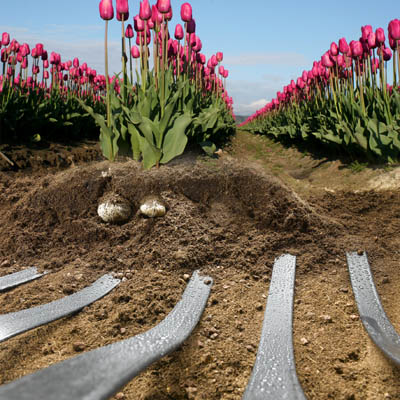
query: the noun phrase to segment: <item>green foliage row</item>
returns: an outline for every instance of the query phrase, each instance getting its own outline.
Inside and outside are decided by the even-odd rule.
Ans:
[[[226,140],[234,131],[234,120],[224,101],[215,95],[205,95],[192,84],[189,79],[182,78],[175,81],[172,75],[172,67],[167,71],[164,98],[159,93],[153,73],[148,73],[146,85],[131,86],[128,80],[120,95],[114,88],[110,88],[111,112],[111,122],[109,127],[104,114],[97,113],[90,107],[81,102],[82,107],[92,116],[100,128],[100,142],[103,153],[107,159],[114,160],[118,154],[127,155],[137,160],[142,160],[143,164],[146,169],[166,163],[183,153],[188,143],[201,145],[207,153],[212,154],[216,150],[216,146]]]
[[[105,113],[105,103],[97,100],[90,95],[80,99],[74,94],[66,94],[58,90],[49,91],[38,87],[34,89],[25,89],[18,87],[9,87],[5,84],[0,94],[0,143],[26,143],[32,140],[59,141],[77,141],[89,138],[98,139],[98,129],[89,114],[82,109],[80,101],[99,113]]]
[[[245,126],[245,130],[272,135],[278,139],[289,138],[293,140],[317,140],[336,148],[340,151],[345,151],[352,156],[363,154],[371,161],[398,162],[400,158],[400,92],[394,89],[392,94],[369,87],[364,87],[364,96],[365,110],[362,106],[359,96],[360,91],[356,90],[353,96],[346,94],[339,95],[336,100],[331,97],[323,98],[316,96],[307,101],[295,102],[288,107],[283,107],[253,121]]]

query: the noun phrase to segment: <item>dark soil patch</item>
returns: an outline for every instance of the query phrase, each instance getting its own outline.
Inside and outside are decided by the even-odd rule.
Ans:
[[[308,399],[400,399],[400,372],[383,357],[368,338],[359,319],[350,286],[345,260],[345,251],[364,249],[368,252],[384,307],[396,328],[400,331],[398,289],[400,282],[399,263],[400,193],[396,191],[355,193],[349,190],[334,193],[314,192],[304,200],[280,180],[256,168],[245,167],[229,157],[214,161],[187,159],[146,173],[134,162],[98,162],[61,171],[0,172],[0,264],[7,259],[10,264],[0,268],[0,276],[34,265],[50,272],[45,277],[0,295],[2,313],[16,311],[54,300],[88,285],[107,271],[126,278],[112,293],[77,314],[29,332],[0,344],[1,384],[77,354],[72,344],[82,341],[87,351],[146,331],[162,320],[178,301],[186,284],[183,276],[197,269],[213,277],[215,281],[208,304],[200,324],[181,349],[155,364],[124,388],[125,399],[157,400],[178,399],[241,399],[255,360],[263,317],[259,304],[265,304],[274,259],[284,253],[297,255],[294,333],[296,363],[300,380]],[[98,200],[109,191],[127,198],[135,211],[131,221],[122,225],[107,225],[97,217]],[[146,219],[137,214],[141,199],[151,194],[158,195],[168,204],[168,211],[164,218]]]

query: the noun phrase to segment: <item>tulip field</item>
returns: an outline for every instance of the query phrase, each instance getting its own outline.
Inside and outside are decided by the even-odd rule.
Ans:
[[[21,44],[4,31],[1,42],[1,59],[3,66],[0,82],[0,143],[9,142],[39,141],[43,139],[54,139],[74,140],[92,136],[100,130],[100,143],[103,154],[108,160],[113,160],[119,155],[127,155],[142,161],[145,168],[164,163],[183,153],[188,143],[200,145],[207,153],[212,154],[234,131],[234,117],[231,98],[227,94],[225,81],[229,73],[222,65],[223,53],[219,52],[208,59],[201,53],[202,41],[196,34],[196,24],[190,3],[184,3],[180,11],[184,26],[177,24],[174,31],[175,40],[171,39],[169,22],[172,17],[172,9],[169,1],[159,1],[152,8],[147,0],[141,2],[139,13],[133,20],[133,28],[129,21],[129,11],[128,0],[116,2],[116,18],[121,25],[121,52],[122,58],[121,73],[114,76],[108,75],[108,49],[107,37],[108,25],[114,18],[114,8],[111,0],[101,0],[99,6],[100,17],[105,21],[105,75],[101,75],[77,58],[63,61],[60,54],[53,52],[49,55],[40,42],[31,49],[28,43]],[[133,38],[137,45],[131,44]]]
[[[370,159],[392,162],[398,161],[400,153],[400,94],[399,90],[400,76],[400,21],[396,19],[389,22],[387,39],[385,29],[379,28],[374,32],[370,25],[363,26],[361,30],[362,36],[357,40],[353,40],[349,43],[343,37],[337,43],[333,42],[328,51],[324,53],[319,61],[314,61],[312,69],[303,72],[301,76],[283,88],[271,102],[251,116],[241,126],[246,130],[268,134],[280,139],[319,141],[345,151],[351,156],[364,155]]]

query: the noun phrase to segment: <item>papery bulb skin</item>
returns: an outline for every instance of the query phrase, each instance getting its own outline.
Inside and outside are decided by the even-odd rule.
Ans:
[[[363,54],[364,50],[362,45],[360,41],[351,41],[350,43],[350,47],[353,59],[354,58],[361,57]]]
[[[125,37],[129,39],[133,37],[134,35],[134,33],[133,28],[131,24],[128,24],[125,32]]]
[[[152,14],[150,6],[148,0],[144,0],[140,2],[140,10],[139,15],[141,19],[146,21],[150,19]]]
[[[181,19],[185,22],[190,22],[192,19],[192,8],[190,4],[188,3],[184,3],[181,7]]]
[[[346,54],[347,55],[350,49],[350,48],[345,38],[341,38],[339,41],[339,50],[342,54]]]
[[[194,19],[190,20],[187,24],[187,32],[190,34],[195,33],[196,29],[196,23]]]
[[[8,46],[10,43],[10,37],[9,33],[5,32],[3,32],[2,37],[1,44],[4,46]]]
[[[175,38],[178,40],[182,40],[184,36],[184,34],[183,27],[179,24],[177,24],[175,28]]]
[[[383,29],[378,27],[375,33],[377,45],[379,46],[385,42],[385,33]]]
[[[223,54],[222,52],[218,52],[217,51],[216,56],[218,62],[222,62],[223,60]]]
[[[100,15],[103,20],[112,20],[114,17],[114,9],[112,4],[112,0],[101,0],[99,4],[99,9]]]
[[[395,40],[399,40],[400,38],[400,20],[396,19],[390,21],[388,27],[388,31],[391,38]]]
[[[166,13],[171,9],[171,5],[170,0],[157,0],[157,7],[160,13]]]
[[[337,44],[334,42],[332,42],[330,46],[330,55],[333,56],[337,56],[339,52],[339,50]]]
[[[131,54],[133,58],[138,59],[136,58],[140,58],[140,52],[138,47],[136,46],[132,46],[131,50]]]

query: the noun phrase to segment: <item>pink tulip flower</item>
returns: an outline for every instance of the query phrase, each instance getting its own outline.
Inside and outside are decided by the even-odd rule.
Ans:
[[[196,29],[196,24],[195,19],[190,20],[187,24],[187,32],[191,34],[194,33],[195,33]]]
[[[168,13],[171,8],[170,0],[157,0],[157,6],[158,10],[162,13]]]
[[[349,50],[350,50],[349,46],[345,38],[341,38],[339,41],[339,51],[343,54],[348,54]]]
[[[116,7],[117,13],[121,14],[125,14],[129,13],[129,7],[128,0],[116,0]]]
[[[144,0],[140,2],[140,10],[139,15],[141,19],[146,21],[150,19],[152,15],[151,9],[148,0]]]
[[[145,28],[145,26],[144,21],[139,17],[141,16],[137,15],[134,18],[134,28],[136,32],[143,32]]]
[[[135,35],[134,34],[133,28],[131,24],[128,24],[126,29],[125,34],[126,38],[130,39],[131,38]]]
[[[10,37],[9,33],[5,32],[2,34],[2,38],[1,43],[3,46],[8,46],[10,42]]]
[[[372,26],[371,25],[367,25],[362,27],[361,26],[362,36],[362,40],[367,42],[369,34],[373,32]]]
[[[367,41],[369,49],[373,49],[377,47],[378,45],[376,40],[376,36],[375,33],[371,32],[368,37],[368,39]]]
[[[132,46],[131,50],[131,54],[133,58],[138,59],[136,58],[140,58],[140,52],[138,47],[136,46]]]
[[[192,19],[192,8],[190,4],[188,3],[184,3],[181,7],[181,19],[185,22],[190,22]]]
[[[112,20],[114,17],[114,9],[112,4],[112,0],[101,0],[99,4],[99,9],[100,15],[103,20]]]
[[[392,50],[396,50],[397,46],[396,42],[398,42],[392,38],[393,37],[389,35],[389,43],[390,47]]]
[[[390,21],[388,27],[389,34],[392,39],[397,40],[399,40],[400,38],[400,20],[396,19]]]
[[[163,16],[161,12],[160,11],[157,6],[153,5],[152,8],[152,15],[151,20],[152,20],[154,24],[158,24],[159,25],[161,24],[163,20]]]
[[[354,41],[354,40],[350,42],[350,48],[352,53],[352,57],[354,58],[361,57],[363,54],[364,50],[362,45],[360,41]]]
[[[43,61],[43,68],[48,68],[49,67],[49,63],[48,59],[47,59]]]
[[[334,63],[332,61],[330,55],[329,57],[329,52],[325,52],[321,58],[321,62],[324,67],[333,67],[334,65]]]
[[[383,29],[381,28],[377,28],[375,33],[377,45],[379,46],[385,42],[385,34]]]
[[[334,42],[332,42],[330,46],[330,55],[333,56],[337,56],[339,51],[337,44]]]
[[[79,60],[78,58],[74,58],[73,63],[74,68],[78,68],[79,66]]]
[[[182,26],[179,24],[177,24],[175,30],[175,38],[178,40],[182,40],[184,36],[184,32]]]
[[[383,48],[383,55],[384,61],[389,61],[392,57],[392,52],[389,48],[385,48],[384,50]]]
[[[223,53],[221,52],[217,52],[216,54],[216,58],[218,62],[222,62],[223,60]]]
[[[219,74],[222,75],[223,75],[224,71],[224,67],[221,65],[218,69]]]
[[[42,61],[48,60],[48,52],[45,50],[44,50],[41,57]]]

